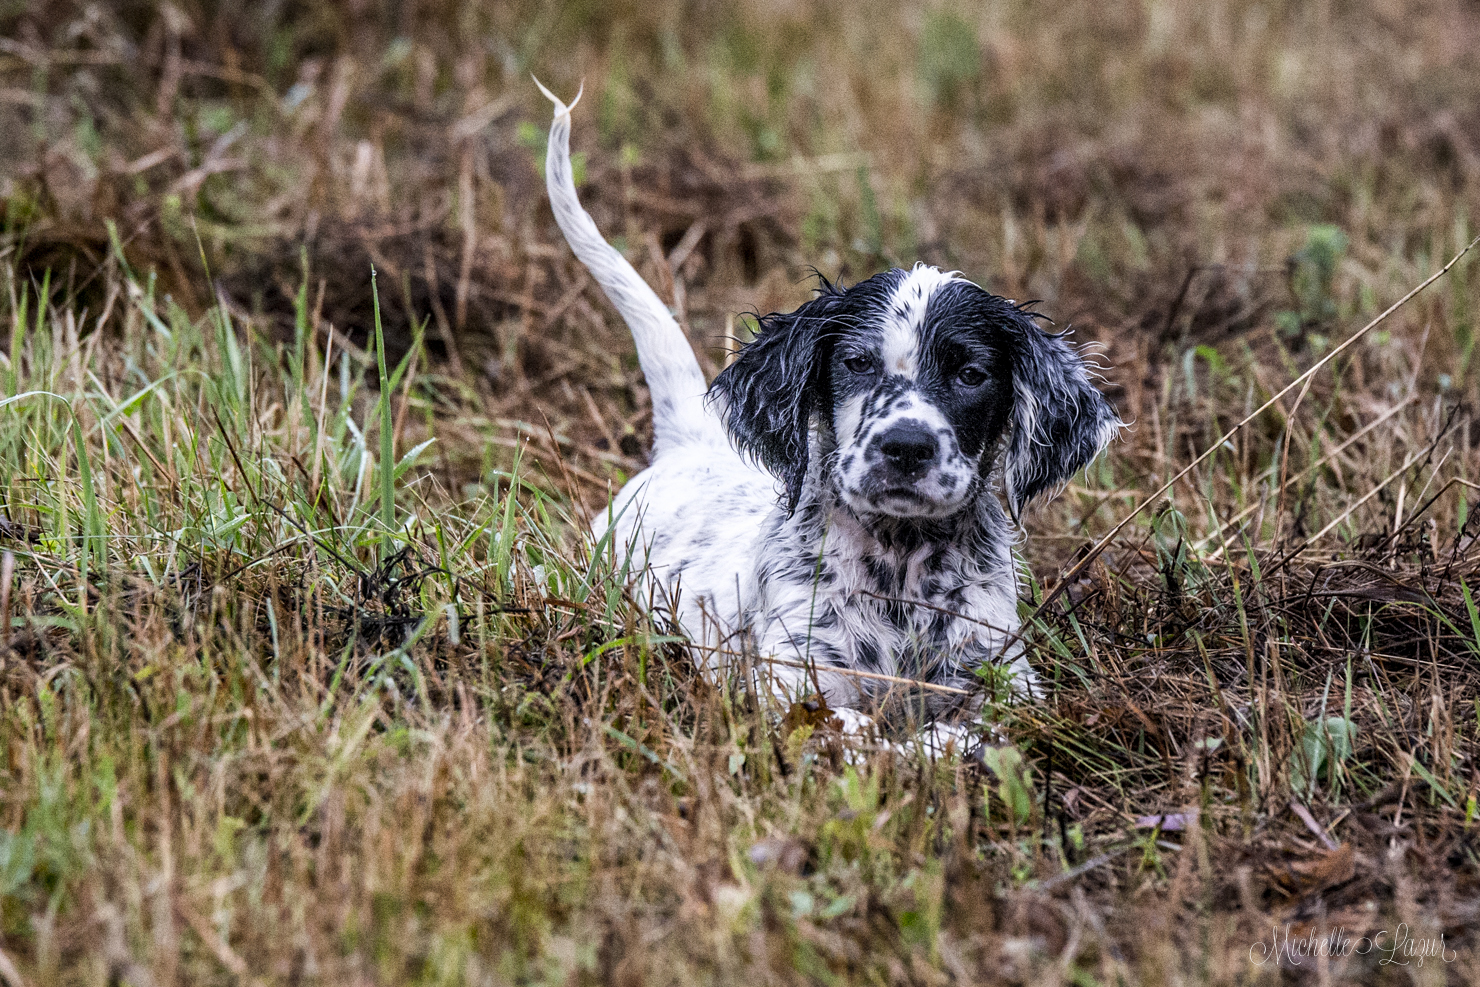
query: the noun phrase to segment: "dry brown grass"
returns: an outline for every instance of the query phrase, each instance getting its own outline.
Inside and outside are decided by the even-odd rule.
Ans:
[[[1069,583],[1029,630],[1032,659],[1054,688],[1042,702],[989,705],[1003,747],[989,768],[881,753],[854,769],[799,710],[778,724],[731,681],[708,682],[626,594],[620,566],[580,547],[581,518],[645,461],[649,403],[624,329],[562,246],[542,198],[537,159],[547,112],[527,72],[567,94],[588,85],[577,127],[586,202],[718,367],[745,311],[787,308],[805,298],[808,265],[849,280],[915,258],[958,268],[1102,344],[1116,404],[1136,425],[1108,458],[1032,519],[1024,551],[1039,602],[1089,545],[1238,421],[1470,241],[1480,197],[1480,13],[1472,3],[1068,3],[1051,8],[877,3],[428,3],[414,4],[26,4],[0,10],[0,252],[9,273],[0,403],[0,982],[59,983],[1011,982],[1024,983],[1466,982],[1477,978],[1480,578],[1473,531],[1476,275],[1474,255],[1219,450]],[[1254,963],[1278,934],[1395,932],[1445,937],[1446,956],[1402,965],[1400,953]],[[396,480],[397,531],[379,524],[380,440],[389,431],[397,459],[435,437]],[[368,267],[377,267],[387,354],[407,367],[379,402]]]

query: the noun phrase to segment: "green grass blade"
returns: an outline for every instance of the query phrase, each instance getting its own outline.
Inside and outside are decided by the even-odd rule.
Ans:
[[[94,479],[85,438],[79,420],[73,415],[71,425],[82,489],[84,512],[84,535],[81,561],[84,574],[84,584],[91,561],[95,558],[101,563],[105,536],[105,526],[98,504]]]
[[[371,273],[375,336],[375,345],[380,393],[378,403],[380,439],[380,520],[385,533],[383,539],[383,556],[388,556],[392,550],[393,536],[396,526],[393,418],[391,408],[392,389],[387,371],[384,336],[379,303],[376,271],[372,264]]]

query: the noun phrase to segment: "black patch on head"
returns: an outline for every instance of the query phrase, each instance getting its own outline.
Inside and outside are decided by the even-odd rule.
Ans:
[[[968,457],[977,457],[996,445],[1009,420],[1012,397],[1011,372],[1003,321],[1012,310],[1005,301],[966,281],[953,281],[939,287],[928,300],[921,325],[917,385],[925,398],[941,411],[949,423],[954,450]],[[986,381],[975,387],[964,386],[959,377],[963,369],[969,366],[986,374]]]
[[[820,275],[816,297],[791,313],[775,313],[760,317],[757,337],[742,348],[737,359],[717,376],[710,388],[711,399],[721,399],[724,421],[736,445],[784,483],[787,511],[795,510],[807,471],[809,456],[809,433],[815,413],[830,428],[832,395],[829,371],[834,344],[839,334],[875,319],[899,272],[886,272],[850,288],[835,285]]]

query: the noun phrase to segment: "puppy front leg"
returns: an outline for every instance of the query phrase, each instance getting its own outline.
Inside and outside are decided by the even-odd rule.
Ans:
[[[814,669],[805,669],[762,660],[766,670],[759,674],[764,680],[760,687],[774,699],[776,711],[784,715],[794,703],[816,695],[819,684],[830,713],[840,722],[843,736],[854,739],[871,739],[877,734],[874,716],[844,703],[846,699],[854,699],[858,695],[855,689],[839,686],[838,680],[843,677],[829,674],[826,666],[818,666]]]

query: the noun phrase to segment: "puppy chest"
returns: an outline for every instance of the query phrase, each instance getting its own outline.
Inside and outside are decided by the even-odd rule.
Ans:
[[[806,567],[799,557],[790,566],[768,567],[761,588],[766,605],[766,636],[778,645],[822,662],[864,670],[932,679],[990,658],[1015,625],[1015,586],[1009,569],[995,579],[965,558],[940,549],[895,557],[825,550]]]

